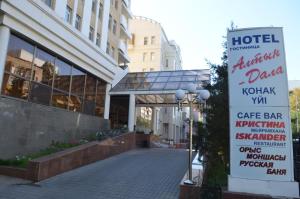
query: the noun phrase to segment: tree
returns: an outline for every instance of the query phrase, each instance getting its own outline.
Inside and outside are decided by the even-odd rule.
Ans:
[[[227,181],[227,176],[229,169],[229,108],[228,85],[228,75],[227,70],[228,66],[227,59],[227,54],[225,50],[222,57],[222,63],[219,65],[208,62],[208,64],[210,67],[212,75],[212,84],[208,85],[207,88],[210,92],[211,96],[208,101],[208,108],[205,110],[207,114],[207,128],[208,132],[206,140],[207,144],[206,145],[207,149],[206,154],[207,164],[205,173],[204,178],[204,183],[210,185],[215,184],[222,185],[226,185]]]
[[[298,132],[297,131],[297,113],[298,115],[298,119],[300,120],[300,88],[295,88],[294,90],[290,91],[289,95],[290,103],[291,120],[292,130],[293,136],[295,136],[300,133]],[[299,129],[300,128],[300,124],[298,120]]]

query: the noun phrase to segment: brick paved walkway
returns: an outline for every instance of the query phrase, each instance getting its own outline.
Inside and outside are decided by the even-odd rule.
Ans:
[[[0,199],[78,199],[177,199],[179,194],[179,184],[187,168],[188,156],[187,152],[183,150],[161,149],[146,149],[142,150],[134,150],[80,168],[54,177],[35,184],[31,184],[23,181],[20,183],[0,183]]]

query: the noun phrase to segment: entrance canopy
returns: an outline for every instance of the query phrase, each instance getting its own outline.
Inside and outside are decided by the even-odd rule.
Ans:
[[[202,70],[187,70],[167,71],[147,72],[143,72],[129,73],[125,76],[111,89],[110,94],[113,95],[127,95],[134,94],[136,98],[136,106],[142,106],[140,107],[150,106],[157,106],[161,107],[166,106],[175,106],[177,103],[175,97],[176,91],[180,89],[185,90],[191,82],[197,86],[197,90],[201,90],[206,85],[210,82],[210,69],[204,69]]]

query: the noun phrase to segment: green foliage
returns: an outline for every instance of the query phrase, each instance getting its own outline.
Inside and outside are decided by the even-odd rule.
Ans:
[[[44,156],[52,154],[57,152],[62,151],[66,149],[74,147],[79,145],[79,143],[67,143],[55,142],[53,141],[49,147],[45,149],[43,149],[36,153],[30,154],[26,156],[16,156],[15,159],[5,159],[7,160],[0,159],[0,165],[8,166],[12,166],[26,168],[30,160],[38,158]]]
[[[297,113],[298,115],[298,119],[300,120],[300,88],[297,88],[292,91],[291,90],[289,94],[290,104],[291,120],[292,130],[293,136],[295,136],[300,133],[300,132],[297,132]],[[300,122],[299,120],[298,123],[300,127]],[[298,100],[298,104],[297,106],[297,102]],[[298,111],[297,109],[298,107]]]
[[[227,173],[229,169],[229,108],[228,85],[228,75],[227,70],[228,66],[227,61],[227,55],[224,51],[222,58],[222,64],[220,65],[208,63],[210,67],[212,75],[212,84],[207,86],[207,88],[210,92],[211,96],[208,101],[208,107],[206,111],[207,115],[207,126],[208,132],[207,139],[207,152],[206,150],[207,158],[207,173],[206,171],[204,182],[208,184],[219,184],[226,185]]]
[[[139,116],[138,116],[136,121],[136,125],[140,127],[151,128],[151,121],[146,119]]]

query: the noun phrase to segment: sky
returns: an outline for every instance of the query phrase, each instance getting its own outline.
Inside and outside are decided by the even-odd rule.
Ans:
[[[147,17],[160,22],[166,33],[169,40],[174,40],[180,45],[183,64],[183,69],[199,69],[208,68],[206,60],[216,64],[221,63],[221,57],[224,50],[223,45],[227,32],[227,28],[230,27],[232,22],[239,28],[258,27],[267,27],[271,26],[283,28],[288,76],[288,80],[300,80],[300,65],[298,61],[300,58],[300,0],[131,0],[131,8],[133,15]]]

